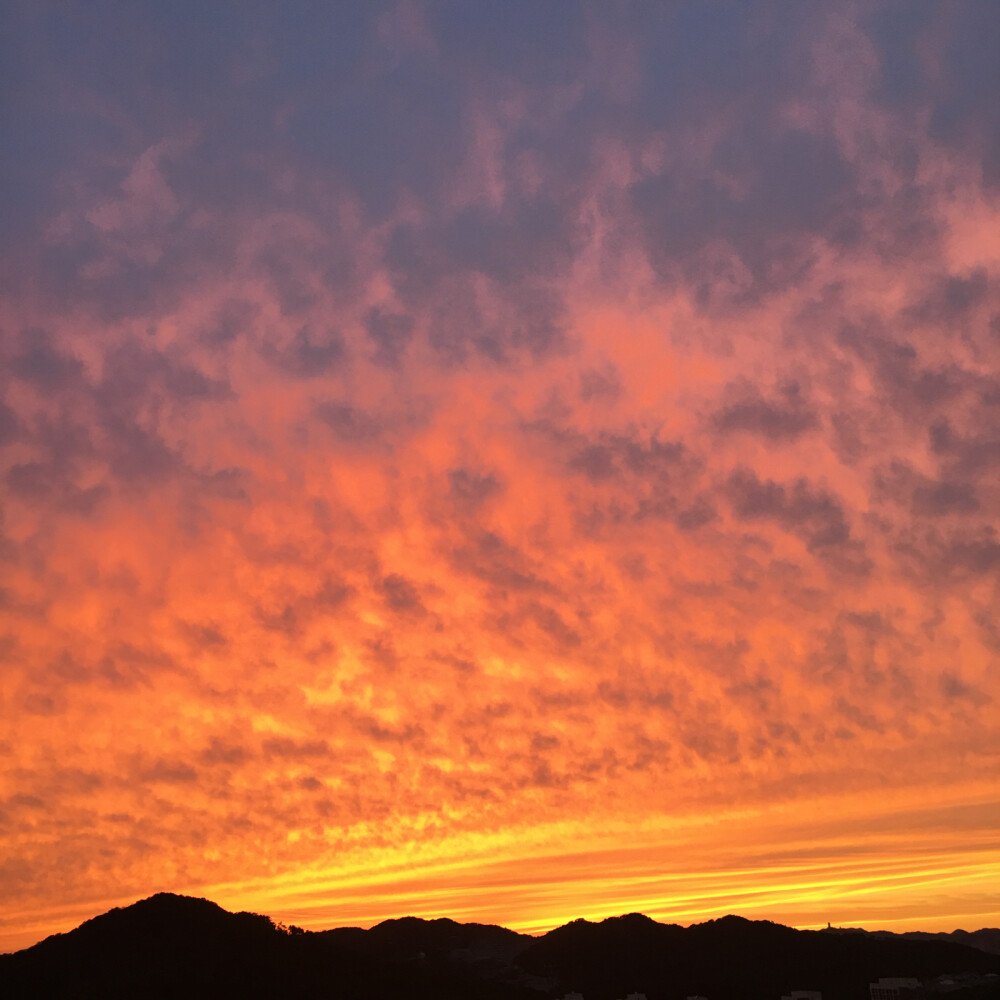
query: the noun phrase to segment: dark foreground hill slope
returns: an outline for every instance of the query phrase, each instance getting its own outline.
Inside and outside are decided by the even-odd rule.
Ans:
[[[537,1000],[538,993],[523,994],[513,986],[499,986],[467,973],[459,966],[437,970],[339,945],[330,934],[293,933],[277,926],[267,917],[246,913],[233,914],[204,899],[159,894],[128,907],[110,911],[63,935],[56,935],[13,955],[0,955],[0,996],[5,1000],[59,998],[63,1000],[166,1000],[234,997],[265,1000],[311,998],[449,1000],[504,1000],[526,996]]]
[[[775,1000],[795,989],[822,990],[824,1000],[868,1000],[867,983],[881,976],[912,976],[928,980],[947,972],[979,975],[976,987],[951,993],[952,1000],[1000,999],[1000,978],[984,979],[985,974],[1000,974],[1000,957],[950,941],[923,941],[894,936],[797,931],[774,923],[729,917],[685,928],[656,922],[637,913],[596,923],[579,920],[536,939],[494,926],[408,918],[387,921],[368,930],[348,928],[315,933],[287,930],[261,915],[228,912],[206,900],[161,893],[128,907],[114,910],[14,955],[0,955],[0,996],[8,1000],[95,1000],[221,997],[354,1000],[550,1000],[574,989],[588,1000],[615,1000],[632,992],[644,992],[649,1000],[680,1000],[697,994],[715,1000]]]

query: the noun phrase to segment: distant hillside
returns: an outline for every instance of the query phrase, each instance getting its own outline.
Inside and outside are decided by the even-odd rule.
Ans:
[[[979,986],[950,994],[957,1000],[1000,997],[1000,957],[955,941],[847,931],[797,931],[777,924],[732,916],[685,928],[633,914],[596,923],[577,920],[536,939],[494,926],[412,918],[386,921],[370,929],[346,928],[314,933],[285,928],[260,915],[228,912],[205,899],[159,894],[130,906],[112,911],[13,955],[0,955],[0,995],[11,1000],[97,1000],[219,997],[366,1000],[550,1000],[572,990],[591,1000],[614,1000],[631,992],[644,992],[649,1000],[680,1000],[692,994],[716,1000],[775,1000],[794,989],[822,989],[824,1000],[868,1000],[867,983],[880,976],[901,975],[930,979],[949,972],[979,975]]]
[[[966,945],[996,955],[1000,955],[1000,928],[985,928],[971,932],[959,929],[949,932],[928,932],[916,931],[899,934],[882,930],[870,931],[860,928],[839,928],[831,927],[824,930],[825,933],[838,934],[862,934],[885,939],[900,938],[908,940],[945,941]]]

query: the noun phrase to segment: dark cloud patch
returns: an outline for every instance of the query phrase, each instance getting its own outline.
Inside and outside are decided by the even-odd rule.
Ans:
[[[451,230],[405,224],[396,227],[389,237],[384,253],[398,297],[409,313],[423,312],[428,318],[427,339],[441,362],[449,366],[465,363],[470,356],[501,365],[520,363],[526,354],[536,361],[570,349],[565,303],[549,279],[555,265],[566,260],[568,251],[561,236],[559,253],[534,262],[529,258],[538,251],[527,233],[495,233],[491,228],[494,216],[478,208],[458,217],[467,221]],[[503,305],[501,317],[481,307],[482,275],[489,279],[489,289]],[[381,348],[398,354],[399,334]]]
[[[143,782],[169,784],[189,784],[198,781],[198,772],[184,762],[159,759],[151,765],[140,770],[139,777]]]
[[[374,358],[375,363],[387,367],[396,367],[400,364],[407,346],[413,335],[413,320],[409,316],[392,313],[376,308],[369,311],[364,322],[367,333],[376,348]]]
[[[413,615],[422,615],[426,613],[426,609],[422,601],[418,590],[412,581],[401,575],[393,573],[383,578],[378,585],[384,601],[389,608],[397,613]]]
[[[106,353],[102,378],[89,395],[100,434],[88,431],[95,450],[99,450],[110,466],[112,473],[126,486],[148,486],[176,476],[188,477],[191,473],[180,451],[167,442],[161,428],[166,428],[172,412],[185,412],[188,408],[232,400],[233,394],[226,380],[210,377],[183,360],[130,341]],[[203,476],[202,483],[210,488],[222,484]]]
[[[163,650],[151,647],[143,648],[128,642],[117,642],[110,646],[100,660],[98,666],[99,675],[113,688],[132,688],[140,684],[147,687],[152,685],[156,675],[162,672],[176,670],[177,666],[172,657]]]
[[[896,629],[888,619],[879,611],[846,611],[841,613],[840,617],[843,622],[866,633],[871,636],[885,636],[897,633]]]
[[[490,627],[517,648],[534,650],[547,647],[555,654],[565,654],[580,647],[582,640],[581,636],[554,607],[529,598],[508,604],[506,608],[491,616]],[[539,689],[531,695],[542,705],[548,708],[567,708],[584,704],[586,697],[583,692],[551,692]]]
[[[655,434],[647,440],[637,437],[613,435],[606,438],[607,443],[619,456],[625,467],[632,473],[642,476],[672,472],[692,457],[681,441],[662,440]]]
[[[287,636],[291,638],[300,634],[302,626],[300,616],[294,604],[289,603],[282,606],[266,607],[256,607],[254,616],[258,624],[267,631]]]
[[[896,111],[919,112],[928,123],[933,141],[962,152],[979,162],[987,184],[1000,184],[1000,115],[988,95],[1000,88],[1000,75],[993,55],[1000,44],[1000,24],[990,4],[958,4],[943,8],[894,2],[867,10],[863,20],[880,52],[883,65],[878,94]]]
[[[619,676],[615,681],[603,680],[598,684],[596,693],[598,698],[619,710],[636,707],[646,710],[654,709],[664,711],[668,711],[674,708],[675,700],[674,692],[668,687],[639,682],[638,679]]]
[[[250,753],[242,744],[226,742],[214,737],[209,744],[199,753],[199,762],[209,766],[219,765],[232,766],[240,766],[250,758]]]
[[[858,414],[846,411],[842,411],[832,414],[830,425],[833,432],[832,443],[839,459],[848,466],[856,466],[868,453],[868,445],[869,429],[865,421],[860,418]]]
[[[439,662],[450,666],[460,674],[471,676],[475,675],[479,669],[475,660],[467,656],[460,655],[456,655],[447,652],[436,653],[434,659]]]
[[[21,430],[20,422],[15,412],[0,398],[0,447],[4,446],[12,441],[17,439]]]
[[[431,318],[428,333],[429,342],[444,366],[454,368],[467,364],[470,360],[485,361],[498,367],[511,363],[508,332],[499,327],[496,321],[485,316],[466,282],[452,279],[442,291],[442,301],[428,305]]]
[[[703,460],[681,441],[662,438],[659,433],[633,427],[617,432],[608,431],[584,434],[559,419],[544,418],[525,423],[525,431],[540,438],[551,451],[553,459],[597,489],[594,493],[574,491],[574,516],[580,531],[593,535],[631,521],[683,521],[684,530],[694,530],[714,519],[710,499],[693,496]]]
[[[306,317],[319,303],[318,291],[310,279],[315,272],[312,249],[304,244],[300,234],[276,234],[258,254],[256,264],[265,276],[278,303],[283,317],[300,320]]]
[[[80,459],[91,459],[99,457],[94,431],[88,419],[89,414],[84,395],[64,402],[53,415],[40,415],[30,427],[33,443],[40,448],[48,461],[59,468],[59,472],[64,480],[70,480],[76,471]]]
[[[127,197],[118,202],[88,198],[90,212],[84,218],[76,218],[72,232],[43,247],[34,262],[40,285],[51,305],[65,312],[84,306],[107,325],[158,316],[179,308],[192,289],[202,284],[205,275],[232,265],[231,231],[226,227],[207,227],[184,211],[170,212],[167,218],[157,218],[155,205],[144,205],[142,193],[136,194],[134,204]],[[89,216],[106,208],[126,218],[104,229],[91,222]],[[81,209],[77,200],[67,210],[74,215]],[[143,214],[151,208],[154,214],[147,217]]]
[[[158,376],[162,381],[163,388],[169,398],[184,403],[226,400],[232,398],[232,392],[226,380],[210,378],[195,368],[187,365],[168,362],[164,355],[159,355],[157,361],[159,369]]]
[[[456,548],[451,555],[451,563],[459,572],[473,575],[501,591],[527,592],[534,591],[551,591],[551,586],[530,559],[519,549],[494,532],[482,531],[471,537],[466,545]]]
[[[569,348],[565,305],[559,294],[543,286],[531,285],[510,291],[510,302],[515,305],[515,314],[510,324],[510,334],[494,329],[478,346],[488,356],[502,360],[511,352],[527,351],[534,360],[541,360],[555,354],[564,354]]]
[[[89,517],[108,496],[110,491],[106,485],[100,484],[82,490],[74,483],[71,469],[54,463],[31,462],[12,465],[5,474],[5,482],[12,496],[33,504],[49,503],[68,513]]]
[[[45,716],[56,714],[60,709],[55,699],[49,695],[38,692],[33,692],[26,696],[22,704],[25,711],[32,715]]]
[[[193,478],[205,495],[235,502],[246,504],[250,503],[250,475],[247,470],[240,468],[224,468],[209,472],[195,471]]]
[[[586,438],[576,432],[538,426],[556,439],[567,454],[566,465],[572,471],[581,473],[596,484],[615,479],[623,481],[631,476],[651,480],[670,478],[689,472],[688,463],[693,458],[682,442],[662,440],[656,435],[646,437],[638,433],[628,434],[603,433],[594,438]]]
[[[10,372],[16,377],[31,384],[39,390],[51,393],[77,388],[83,384],[84,367],[79,360],[58,350],[54,345],[52,336],[45,330],[33,328],[23,331],[21,338],[21,352],[9,360]]]
[[[977,512],[981,508],[974,488],[967,483],[957,482],[929,482],[916,487],[913,494],[912,507],[914,513],[923,516],[938,516],[948,514],[969,514]]]
[[[989,695],[964,681],[956,672],[946,671],[941,674],[939,680],[939,687],[942,694],[948,702],[961,701],[966,701],[977,707],[990,703],[992,699]]]
[[[850,529],[844,509],[839,500],[825,489],[815,487],[802,476],[787,486],[768,479],[761,480],[752,469],[743,467],[733,471],[725,485],[725,492],[737,517],[745,521],[765,520],[774,522],[793,531],[805,539],[811,551],[820,552],[828,548],[844,545],[850,541]]]
[[[967,522],[948,530],[943,530],[935,524],[912,526],[891,536],[893,551],[904,572],[911,578],[922,583],[937,585],[945,581],[953,583],[978,577],[994,576],[1000,568],[1000,546],[995,525],[991,523],[977,525]],[[933,637],[935,628],[942,622],[932,619],[927,624],[928,635]]]
[[[356,713],[350,713],[351,722],[354,729],[367,740],[372,740],[379,743],[393,743],[403,745],[415,752],[419,750],[427,737],[424,728],[419,724],[410,722],[394,727],[385,725],[374,718]]]
[[[233,398],[232,390],[226,381],[209,377],[181,358],[173,358],[166,353],[128,341],[110,350],[105,357],[104,376],[95,391],[95,398],[108,410],[115,412],[133,412],[146,402],[152,393],[161,393],[164,398],[183,404],[224,401]]]
[[[995,654],[1000,654],[1000,622],[991,608],[983,608],[974,612],[973,617],[980,630],[984,642]]]
[[[57,794],[66,795],[71,795],[91,792],[108,784],[108,777],[101,774],[72,767],[63,767],[50,771],[48,788]]]
[[[697,497],[692,504],[678,511],[675,518],[675,522],[680,529],[687,532],[694,531],[718,520],[718,514],[713,504],[706,497]]]
[[[593,482],[600,482],[613,478],[619,470],[614,460],[614,454],[611,448],[605,445],[597,444],[591,444],[581,448],[568,460],[567,465],[571,470],[584,473]]]
[[[383,262],[390,272],[398,297],[411,308],[424,307],[429,303],[435,290],[440,289],[444,254],[425,228],[410,222],[400,222],[391,229],[387,236],[382,255]],[[453,301],[448,304],[456,308],[461,302],[461,297],[454,288],[445,298]],[[431,330],[433,340],[433,324]]]
[[[313,613],[327,615],[332,612],[343,607],[350,599],[355,592],[351,586],[335,576],[327,574],[322,580],[316,590],[309,594],[299,602],[299,606],[307,613]]]
[[[347,404],[329,401],[319,404],[316,408],[317,417],[343,442],[358,445],[372,444],[382,437],[384,430],[382,422],[372,415]]]
[[[435,400],[427,395],[400,396],[367,409],[343,400],[327,398],[317,401],[313,406],[313,414],[332,434],[341,445],[371,454],[389,451],[404,445],[413,434],[427,428],[433,421]]]
[[[708,247],[721,244],[729,246],[751,279],[739,297],[753,299],[799,279],[809,260],[801,245],[806,237],[821,233],[840,245],[856,242],[860,235],[858,201],[852,190],[853,174],[833,140],[799,130],[775,133],[759,121],[749,120],[726,136],[713,153],[712,169],[688,175],[676,168],[638,181],[631,190],[632,206],[643,228],[649,255],[663,275],[680,274]],[[734,179],[740,194],[733,192]]]
[[[946,416],[938,420],[929,428],[929,440],[933,452],[945,461],[944,468],[958,479],[967,478],[973,480],[989,475],[1000,463],[1000,413],[993,412],[993,407],[988,400],[983,400],[983,407],[976,415],[971,433],[960,434]]]
[[[274,737],[265,740],[262,744],[262,749],[265,756],[284,759],[303,760],[328,756],[332,753],[329,744],[324,740],[297,740],[286,737]]]
[[[955,328],[966,325],[975,309],[986,302],[994,291],[993,283],[987,272],[981,268],[968,275],[947,275],[939,278],[921,301],[905,308],[900,315],[905,322],[926,326]]]
[[[6,800],[5,805],[9,807],[18,807],[36,810],[44,809],[46,803],[38,796],[21,793],[12,796]]]
[[[945,548],[943,563],[947,566],[958,568],[977,574],[991,573],[996,567],[1000,567],[1000,546],[994,526],[988,525],[974,533],[957,533],[951,537]]]
[[[524,608],[527,617],[564,649],[570,649],[580,646],[582,639],[580,633],[568,624],[559,612],[551,606],[535,601],[530,601]]]
[[[980,511],[980,504],[974,484],[961,479],[939,480],[924,475],[905,462],[895,461],[888,466],[876,469],[873,478],[873,496],[882,499],[887,499],[908,507],[915,516],[933,518],[954,515],[971,515]]]
[[[344,361],[345,349],[343,338],[337,331],[330,329],[317,330],[308,326],[302,326],[296,332],[290,343],[282,350],[265,343],[263,351],[264,356],[278,367],[297,378],[310,378],[324,376],[335,370]]]
[[[856,326],[845,326],[838,335],[841,344],[855,353],[870,369],[881,389],[883,399],[905,420],[925,420],[936,409],[952,402],[976,386],[978,379],[956,364],[933,368],[921,366],[917,349],[910,343],[895,339],[877,330],[866,330]]]
[[[170,479],[185,467],[180,455],[164,441],[156,431],[147,429],[122,416],[110,415],[104,420],[104,430],[107,436],[108,459],[112,472],[128,485],[148,485]]]
[[[229,345],[238,338],[250,334],[253,330],[255,322],[259,314],[259,308],[251,302],[241,299],[229,299],[218,308],[213,318],[200,333],[199,340],[208,345],[221,348]]]
[[[779,692],[779,687],[768,677],[762,674],[738,682],[728,686],[724,692],[727,697],[741,701],[746,701],[754,705],[756,709],[762,713],[766,712],[773,704]]]
[[[467,268],[485,274],[502,286],[525,283],[529,278],[553,277],[570,264],[574,238],[572,225],[563,206],[551,200],[537,199],[531,201],[512,201],[500,215],[478,205],[464,209],[455,215],[442,235],[444,249],[455,267]]]
[[[499,478],[491,472],[481,472],[465,467],[451,469],[448,474],[449,488],[449,497],[456,506],[470,513],[477,511],[486,501],[503,493],[504,487]]]
[[[735,730],[713,718],[709,724],[698,726],[685,726],[681,733],[681,741],[686,748],[692,751],[700,758],[705,761],[718,764],[722,763],[737,764],[741,758],[739,734]]]
[[[193,648],[200,651],[221,650],[227,647],[229,643],[229,639],[216,624],[208,622],[191,622],[183,621],[178,624],[179,631]]]
[[[92,675],[92,668],[66,648],[50,661],[49,668],[50,673],[62,681],[72,683],[79,683],[88,680]]]
[[[743,163],[742,176],[752,178],[753,186],[747,199],[740,204],[739,214],[749,214],[758,226],[764,224],[782,233],[790,231],[826,232],[835,238],[843,238],[844,222],[836,217],[842,212],[846,214],[852,207],[854,174],[833,139],[802,130],[793,129],[772,136],[740,134],[737,141],[723,151],[723,164],[727,166]]]
[[[780,386],[772,398],[764,397],[757,386],[747,383],[729,384],[724,393],[728,400],[712,417],[712,425],[722,433],[742,432],[761,436],[772,442],[793,440],[819,425],[817,414],[806,399],[798,382],[790,381]]]
[[[830,627],[817,630],[813,649],[808,658],[810,666],[823,681],[835,688],[845,683],[864,704],[882,704],[888,696],[895,704],[909,703],[916,707],[916,699],[912,677],[897,663],[913,656],[916,648],[906,633],[880,612],[864,611],[843,611],[835,617]]]
[[[600,369],[594,368],[583,370],[580,374],[580,398],[585,402],[603,401],[612,402],[618,399],[622,393],[621,381],[618,373],[613,366],[609,365]]]
[[[884,726],[876,716],[844,698],[840,697],[836,700],[835,707],[837,714],[844,718],[857,728],[878,733],[884,732]]]
[[[365,661],[378,670],[387,673],[394,673],[399,669],[401,658],[396,646],[390,636],[383,634],[365,641]]]

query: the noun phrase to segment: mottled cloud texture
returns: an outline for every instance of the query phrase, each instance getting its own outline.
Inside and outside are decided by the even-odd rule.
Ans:
[[[417,912],[528,927],[636,909],[684,922],[733,910],[801,924],[830,921],[940,929],[996,923],[1000,623],[1000,8],[991,3],[575,3],[213,4],[12,3],[3,6],[0,274],[0,946],[19,947],[109,905],[160,890],[192,891],[317,927]]]

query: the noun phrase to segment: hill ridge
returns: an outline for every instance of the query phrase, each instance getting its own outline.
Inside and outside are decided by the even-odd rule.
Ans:
[[[679,1000],[695,994],[715,1000],[773,1000],[795,989],[822,989],[824,1000],[852,1000],[867,995],[867,984],[880,976],[909,975],[927,981],[945,974],[968,974],[967,985],[954,1000],[1000,997],[1000,957],[967,943],[845,928],[799,930],[768,920],[754,920],[733,914],[684,927],[632,912],[596,921],[577,919],[536,937],[495,925],[411,916],[388,919],[367,929],[346,927],[310,932],[282,924],[263,914],[228,911],[209,899],[160,892],[125,907],[116,907],[19,952],[0,956],[0,978],[7,998],[17,998],[213,997],[224,996],[305,998],[333,993],[341,1000],[546,1000],[576,991],[589,1000],[614,1000],[631,992],[644,992],[649,1000]],[[971,940],[978,932],[961,932]]]

